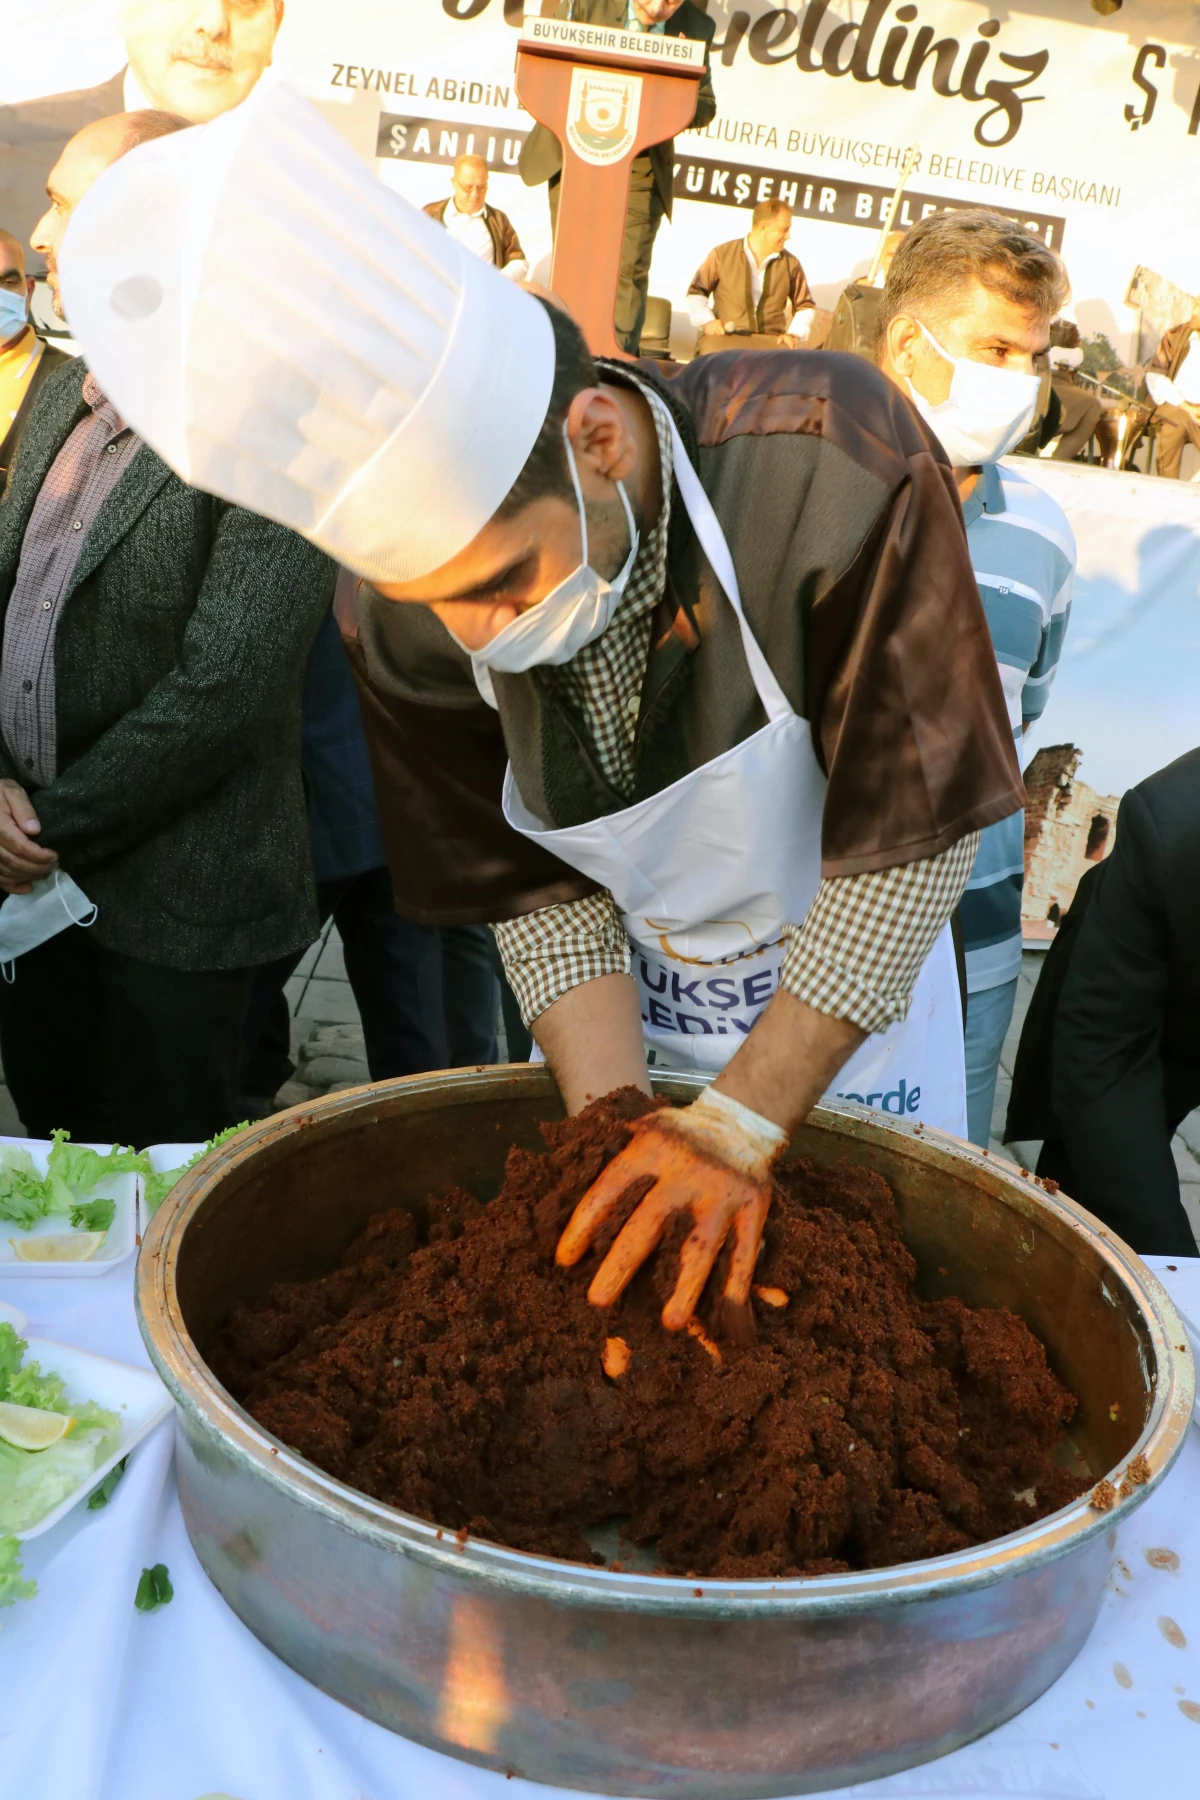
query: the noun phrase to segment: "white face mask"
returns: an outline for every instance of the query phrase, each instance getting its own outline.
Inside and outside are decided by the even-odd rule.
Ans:
[[[0,906],[0,969],[8,982],[14,979],[12,965],[16,958],[36,948],[73,924],[88,926],[94,922],[98,910],[70,876],[55,869],[50,874],[35,881],[27,894],[9,894]]]
[[[970,468],[996,461],[1022,439],[1033,421],[1040,387],[1040,377],[950,356],[920,321],[916,321],[923,334],[936,351],[954,366],[948,399],[934,406],[907,381],[909,394],[918,412],[938,437],[954,468]]]
[[[629,552],[621,571],[609,581],[589,565],[586,512],[572,448],[564,425],[564,443],[580,516],[581,563],[538,603],[519,614],[482,649],[472,650],[455,638],[470,656],[476,684],[482,697],[494,708],[497,704],[489,670],[518,674],[538,665],[562,665],[607,629],[634,566],[640,539],[625,488],[620,481],[615,484],[625,512],[630,538]]]

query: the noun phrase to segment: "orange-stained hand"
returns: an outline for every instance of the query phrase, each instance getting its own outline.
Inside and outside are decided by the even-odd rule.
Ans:
[[[770,1201],[769,1167],[788,1141],[785,1132],[712,1088],[708,1089],[688,1109],[653,1112],[634,1123],[631,1142],[611,1162],[581,1200],[558,1244],[556,1262],[571,1267],[585,1254],[630,1187],[650,1176],[653,1184],[615,1240],[588,1289],[588,1300],[599,1307],[613,1304],[658,1245],[674,1213],[690,1212],[694,1228],[681,1249],[679,1278],[661,1316],[668,1331],[686,1327],[728,1235],[734,1233],[733,1251],[723,1297],[726,1315],[744,1316]]]

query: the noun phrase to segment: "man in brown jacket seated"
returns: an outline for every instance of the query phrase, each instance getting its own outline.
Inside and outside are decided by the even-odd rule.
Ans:
[[[1200,301],[1199,297],[1193,304],[1192,317],[1166,331],[1147,370],[1145,381],[1150,398],[1155,404],[1154,423],[1157,440],[1157,474],[1168,479],[1179,479],[1183,449],[1188,442],[1200,449],[1200,351],[1197,340],[1200,329]]]
[[[443,226],[469,250],[514,280],[522,281],[528,278],[528,263],[514,227],[505,212],[487,205],[488,169],[483,157],[471,154],[460,156],[453,165],[450,198],[426,205],[424,211]]]
[[[688,312],[698,332],[697,354],[706,354],[725,348],[798,348],[808,337],[815,306],[800,260],[785,248],[792,227],[792,210],[781,200],[764,200],[753,209],[749,234],[716,246],[700,266],[688,290]],[[725,340],[734,335],[738,340],[735,347]]]

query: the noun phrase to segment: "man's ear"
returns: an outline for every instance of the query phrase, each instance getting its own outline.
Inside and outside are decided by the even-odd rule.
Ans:
[[[573,398],[567,414],[567,429],[582,481],[586,474],[598,475],[609,481],[625,480],[632,474],[637,458],[636,443],[628,427],[623,410],[611,392],[600,386],[583,390]]]
[[[32,277],[26,277],[26,284],[27,304],[31,303],[36,290],[36,280]]]
[[[914,370],[914,357],[920,341],[920,333],[915,321],[909,315],[901,313],[895,316],[889,321],[884,340],[884,361],[888,371],[910,379]]]

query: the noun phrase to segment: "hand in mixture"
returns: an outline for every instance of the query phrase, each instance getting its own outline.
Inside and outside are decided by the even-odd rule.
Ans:
[[[770,1199],[769,1169],[788,1143],[788,1133],[725,1094],[708,1087],[687,1109],[657,1111],[635,1122],[630,1143],[611,1162],[581,1200],[559,1242],[555,1261],[571,1267],[587,1252],[630,1188],[650,1176],[652,1184],[613,1244],[588,1288],[588,1301],[601,1307],[613,1304],[657,1246],[675,1212],[689,1211],[695,1226],[681,1249],[678,1282],[662,1313],[662,1324],[672,1332],[686,1327],[729,1232],[734,1234],[733,1253],[723,1295],[723,1315],[730,1330],[747,1321],[750,1288]]]

